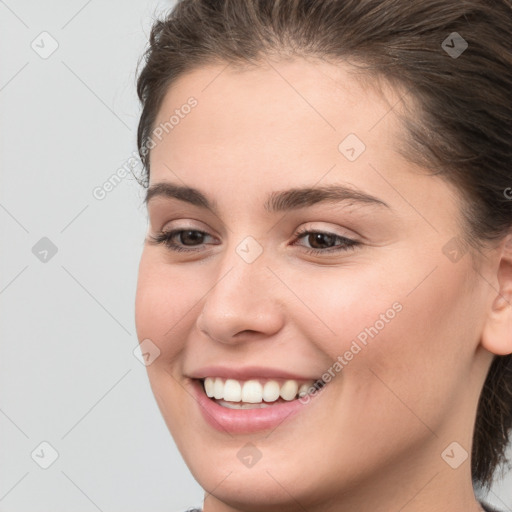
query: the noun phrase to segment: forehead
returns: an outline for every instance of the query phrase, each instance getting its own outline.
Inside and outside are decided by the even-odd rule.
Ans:
[[[285,62],[266,61],[259,66],[236,68],[231,64],[218,64],[201,67],[181,76],[169,89],[163,101],[153,128],[160,129],[162,140],[152,137],[157,145],[151,152],[151,167],[158,160],[170,158],[177,164],[193,164],[197,158],[203,166],[218,163],[224,167],[243,163],[248,172],[254,162],[262,173],[262,167],[282,173],[291,168],[296,174],[298,165],[310,168],[321,159],[338,160],[340,156],[339,143],[353,133],[364,145],[382,158],[389,154],[402,128],[391,109],[399,97],[391,88],[380,94],[369,87],[363,87],[347,66],[300,60]],[[344,168],[357,167],[357,163],[346,160]],[[197,105],[190,109],[187,105],[192,97]],[[205,155],[211,156],[206,162]]]
[[[197,68],[179,77],[167,91],[156,119],[155,128],[162,127],[150,155],[150,184],[168,180],[211,192],[225,202],[228,198],[239,211],[253,203],[259,207],[272,191],[298,186],[339,183],[353,186],[411,214],[411,205],[427,213],[434,207],[453,217],[456,211],[448,203],[453,200],[453,190],[444,182],[404,159],[396,149],[404,137],[404,128],[395,113],[400,110],[401,92],[390,87],[378,91],[385,82],[372,82],[369,76],[360,81],[347,65],[299,60],[280,62],[267,61],[260,66],[237,68],[230,64],[222,63]]]

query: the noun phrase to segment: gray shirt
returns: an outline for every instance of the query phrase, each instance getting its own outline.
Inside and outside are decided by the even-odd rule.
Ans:
[[[492,508],[488,505],[482,502],[480,502],[480,504],[485,511],[486,512],[500,512],[495,509]],[[193,509],[189,509],[185,512],[202,512],[202,509],[199,509],[195,508]]]

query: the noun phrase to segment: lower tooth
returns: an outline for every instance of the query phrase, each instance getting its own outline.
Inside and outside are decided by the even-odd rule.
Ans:
[[[217,404],[227,408],[236,409],[246,409],[261,408],[265,408],[271,406],[271,404],[262,402],[263,403],[246,403],[230,402],[222,400],[215,400]]]

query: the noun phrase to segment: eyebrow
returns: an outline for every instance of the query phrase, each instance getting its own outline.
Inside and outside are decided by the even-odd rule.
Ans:
[[[272,192],[264,204],[265,210],[270,213],[287,211],[312,206],[318,203],[335,203],[347,201],[358,203],[362,205],[380,206],[391,209],[387,203],[371,195],[346,186],[333,184],[317,187],[299,187],[281,191]],[[207,198],[205,194],[195,188],[166,182],[159,182],[148,188],[144,202],[146,206],[152,198],[157,197],[174,198],[202,208],[209,209],[218,216],[218,210],[217,203]]]

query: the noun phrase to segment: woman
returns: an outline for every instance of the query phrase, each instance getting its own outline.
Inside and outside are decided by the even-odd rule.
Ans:
[[[138,134],[139,151],[145,167],[149,228],[140,264],[136,303],[138,339],[152,349],[146,370],[162,415],[189,469],[206,492],[203,512],[264,511],[474,512],[491,509],[477,501],[472,485],[488,487],[504,456],[512,423],[512,31],[512,9],[509,1],[405,0],[183,0],[164,20],[155,22],[137,89],[143,105]]]

